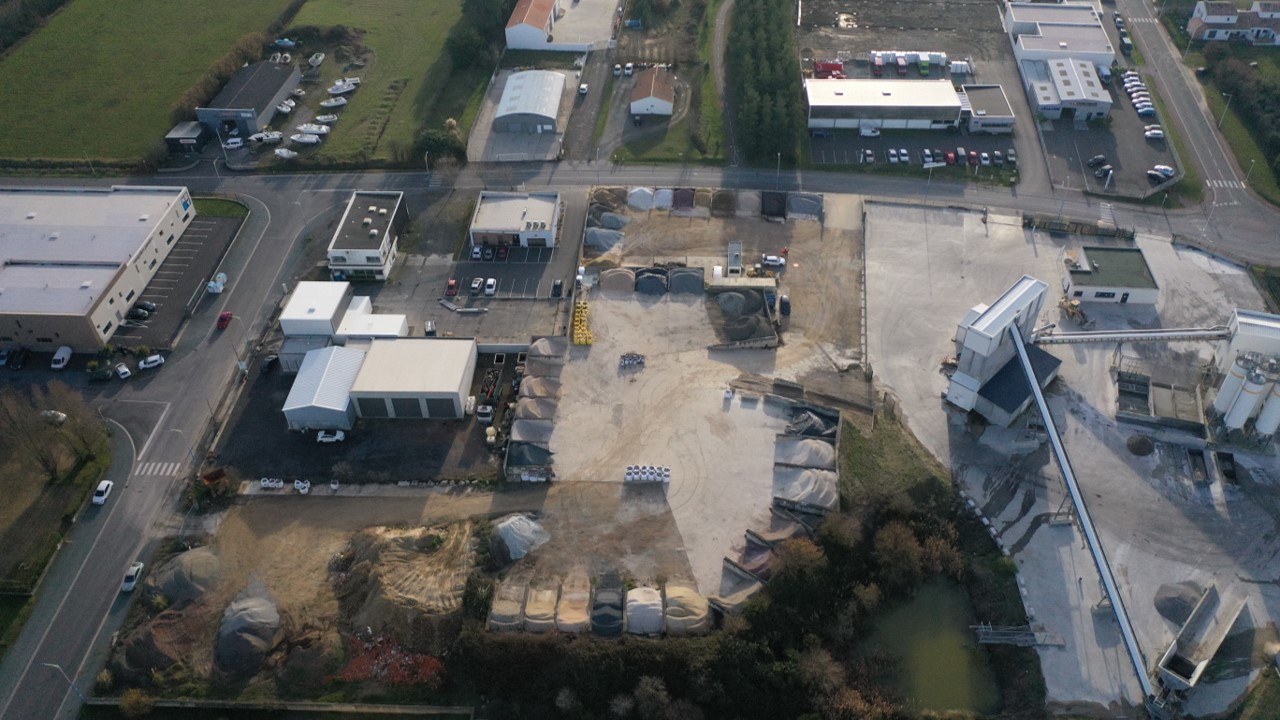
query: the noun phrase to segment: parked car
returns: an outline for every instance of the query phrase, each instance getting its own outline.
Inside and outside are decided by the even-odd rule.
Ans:
[[[943,150],[935,148],[932,152],[933,156],[933,163],[940,163],[944,162],[945,154]]]
[[[483,425],[490,425],[493,423],[495,410],[493,406],[489,405],[481,405],[476,408],[476,416],[477,422]]]
[[[1152,169],[1160,173],[1166,177],[1173,177],[1176,171],[1173,167],[1165,165],[1158,165],[1154,165]]]
[[[157,305],[151,301],[140,300],[135,302],[133,307],[141,309],[149,313],[154,314],[157,310]]]
[[[947,152],[945,156],[945,161],[947,165],[951,166],[955,165],[957,161],[956,154],[953,152]]]
[[[1114,169],[1112,165],[1107,164],[1100,167],[1094,171],[1095,178],[1104,178],[1111,174]]]
[[[964,147],[957,147],[956,152],[957,159],[959,164],[964,164],[967,160],[968,155]]]
[[[216,323],[217,329],[224,330],[228,328],[234,317],[232,312],[227,311],[220,313]]]
[[[491,246],[485,246],[483,249],[483,261],[493,261],[496,255],[494,248]]]
[[[143,573],[145,567],[144,563],[138,561],[131,563],[124,576],[121,589],[124,592],[130,592],[134,590]]]
[[[67,416],[65,413],[55,410],[40,411],[39,416],[52,425],[59,426],[64,424],[67,420]]]
[[[11,351],[7,349],[0,349],[0,367],[7,365],[9,360]]]
[[[234,137],[226,140],[222,145],[223,148],[227,150],[237,150],[244,147],[244,141],[242,138]]]
[[[896,148],[889,148],[887,152],[888,162],[893,163],[897,163],[899,159],[898,156],[898,152]]]
[[[1138,109],[1137,114],[1141,117],[1154,117],[1156,114],[1154,107],[1145,107]]]
[[[478,278],[474,278],[470,286],[470,294],[473,296],[478,296],[484,288],[484,278],[476,277]]]
[[[863,162],[867,164],[874,164],[876,160],[875,152],[870,149],[865,149],[863,153]]]
[[[126,364],[122,363],[118,363],[114,369],[115,373],[120,379],[125,380],[131,377],[132,373]]]
[[[881,133],[880,129],[871,127],[861,127],[858,134],[862,137],[867,137],[871,138],[880,137]]]
[[[483,252],[483,248],[478,245],[473,246],[471,253],[471,260],[477,261],[482,259]]]
[[[98,485],[92,497],[92,503],[96,505],[104,505],[112,491],[114,484],[111,480],[103,480]]]
[[[496,258],[499,260],[505,260],[508,256],[510,247],[506,245],[499,245],[496,249]]]
[[[153,354],[139,362],[138,367],[141,370],[156,368],[164,364],[165,358],[161,355],[157,354]]]
[[[138,307],[134,307],[127,312],[126,317],[127,319],[141,322],[149,319],[151,314],[147,311]]]
[[[761,264],[767,267],[785,267],[786,263],[785,259],[776,255],[762,254],[761,259]]]
[[[554,298],[558,298],[562,297],[564,283],[563,279],[558,279],[553,282],[551,290],[550,296]]]
[[[990,166],[992,161],[990,154],[986,152],[982,152],[980,155],[980,164],[983,166]]]
[[[316,439],[318,443],[325,444],[343,442],[345,439],[345,433],[341,430],[332,431],[326,430],[321,430],[317,432]]]
[[[458,292],[459,286],[458,280],[454,278],[450,278],[446,285],[445,296],[450,297],[456,296]]]
[[[909,163],[911,162],[910,158],[911,156],[906,148],[900,148],[899,153],[900,161],[903,163]]]
[[[628,62],[624,67],[624,75],[629,76],[633,75],[635,66],[633,62]]]
[[[925,164],[933,164],[933,154],[931,149],[927,148],[922,151],[922,162]]]
[[[494,278],[489,278],[485,281],[484,290],[484,294],[487,296],[493,296],[496,294],[497,286],[497,280]]]
[[[8,367],[12,370],[20,370],[24,366],[30,355],[30,350],[26,348],[20,347],[11,353],[8,363]]]
[[[992,153],[992,163],[997,166],[1002,166],[1004,163],[1004,154],[1000,151],[997,150]]]
[[[978,152],[974,150],[970,150],[968,154],[968,159],[969,165],[974,166],[978,166],[980,162]]]
[[[65,369],[72,356],[72,348],[68,346],[62,346],[57,349],[51,361],[51,369],[56,370],[60,370]]]
[[[617,77],[622,75],[622,68],[621,64],[615,64],[613,68],[613,76]]]
[[[1150,183],[1157,185],[1168,180],[1168,178],[1163,174],[1154,170],[1148,170],[1146,173],[1147,178]]]
[[[1097,167],[1106,163],[1107,159],[1105,155],[1098,154],[1094,156],[1087,161],[1086,165],[1091,168]]]
[[[1165,139],[1164,131],[1157,129],[1154,130],[1148,130],[1144,131],[1144,137],[1147,139]]]
[[[270,374],[279,363],[279,355],[272,353],[265,356],[260,365],[260,374]]]
[[[579,85],[578,94],[581,96],[586,96],[589,91],[589,86],[586,82]]]
[[[1159,124],[1149,124],[1144,126],[1144,130],[1162,130],[1162,126]]]
[[[1017,154],[1015,148],[1009,148],[1006,154],[1007,161],[1012,165],[1017,165]]]

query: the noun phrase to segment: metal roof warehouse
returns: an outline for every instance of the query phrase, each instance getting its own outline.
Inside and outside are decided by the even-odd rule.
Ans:
[[[959,122],[962,106],[961,99],[949,80],[851,79],[807,79],[805,83],[810,128],[848,128],[867,127],[903,129],[942,129],[955,126]]]

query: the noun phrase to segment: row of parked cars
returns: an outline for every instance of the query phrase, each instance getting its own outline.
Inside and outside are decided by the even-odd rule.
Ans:
[[[1135,71],[1127,71],[1122,76],[1123,85],[1139,117],[1154,117],[1156,113],[1152,97],[1140,74]],[[1163,138],[1162,130],[1158,136],[1147,134],[1148,139]]]
[[[1086,165],[1093,169],[1095,177],[1099,179],[1106,179],[1113,175],[1115,168],[1109,162],[1105,155],[1100,154],[1094,156],[1087,161]],[[1147,178],[1153,185],[1157,185],[1171,178],[1176,174],[1176,170],[1170,166],[1158,164],[1146,171]]]
[[[922,149],[919,154],[920,162],[925,165],[943,163],[951,166],[967,164],[973,166],[1002,166],[1007,164],[1017,165],[1016,149],[1008,148],[1007,153],[998,150],[989,153],[957,147],[955,151],[945,151],[941,149]],[[892,164],[910,164],[914,162],[912,154],[905,148],[889,148],[886,152],[887,161]],[[863,153],[863,164],[873,164],[878,160],[875,150],[865,149]]]

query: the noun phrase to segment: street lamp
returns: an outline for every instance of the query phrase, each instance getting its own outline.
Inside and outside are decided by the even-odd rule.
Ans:
[[[777,154],[777,164],[775,176],[775,191],[780,190],[780,160],[781,154],[779,151]]]
[[[1227,98],[1227,101],[1221,114],[1216,127],[1220,129],[1230,105],[1233,95],[1227,93],[1223,93],[1223,96]]]
[[[55,663],[41,663],[43,666],[55,669],[62,675],[70,687],[75,693],[82,703],[87,701],[83,694],[59,664]]]
[[[1243,184],[1247,185],[1249,181],[1250,176],[1253,171],[1256,161],[1256,159],[1251,159],[1250,167],[1243,182]]]

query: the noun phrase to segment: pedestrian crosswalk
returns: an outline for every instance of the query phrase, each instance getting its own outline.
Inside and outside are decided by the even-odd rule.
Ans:
[[[180,468],[180,463],[176,462],[146,462],[138,465],[135,469],[135,475],[142,476],[172,477],[177,474]]]
[[[1157,22],[1157,18],[1145,17],[1131,17],[1127,18],[1127,22],[1134,23],[1153,24]]]
[[[1100,210],[1100,223],[1104,225],[1116,226],[1116,224],[1113,205],[1109,203],[1101,203]]]
[[[1211,187],[1216,188],[1239,189],[1244,189],[1245,187],[1244,183],[1236,180],[1210,180],[1206,182]]]
[[[443,186],[443,179],[437,173],[433,172],[429,174],[428,181],[428,188],[438,188]]]

